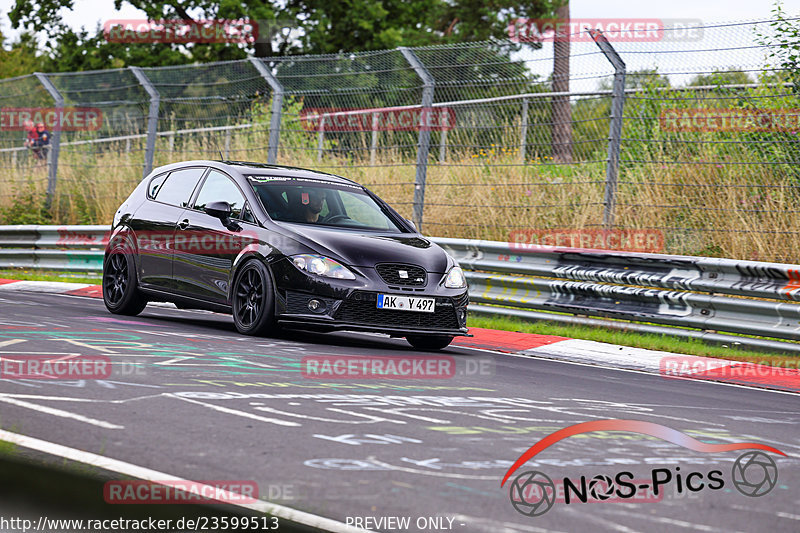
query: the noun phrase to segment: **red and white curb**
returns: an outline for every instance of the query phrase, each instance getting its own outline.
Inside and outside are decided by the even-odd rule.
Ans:
[[[554,336],[476,328],[470,328],[473,337],[457,337],[452,344],[459,346],[510,353],[659,374],[668,379],[688,379],[713,381],[783,391],[800,392],[800,370],[796,369],[705,357],[685,355],[667,352],[628,347],[593,341]],[[101,285],[59,282],[23,281],[0,279],[0,294],[7,291],[22,291],[102,298]]]
[[[11,291],[18,291],[61,294],[102,298],[102,289],[100,285],[96,285],[67,282],[29,281],[24,281],[4,279],[0,279],[0,292]]]
[[[688,355],[615,345],[601,342],[561,337],[471,328],[472,338],[457,338],[453,343],[457,345],[573,362],[633,370],[658,374],[667,379],[686,379],[712,381],[781,391],[800,392],[800,370],[724,359]]]

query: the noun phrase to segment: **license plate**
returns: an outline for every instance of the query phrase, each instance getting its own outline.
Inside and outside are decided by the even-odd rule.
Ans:
[[[405,311],[411,311],[433,313],[435,310],[435,298],[419,297],[413,297],[390,295],[379,294],[377,301],[377,309],[389,309]]]

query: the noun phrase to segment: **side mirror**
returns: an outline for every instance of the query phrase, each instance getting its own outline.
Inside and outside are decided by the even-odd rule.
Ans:
[[[409,219],[405,219],[408,224],[413,228],[415,232],[419,232],[418,229],[413,221]]]
[[[231,231],[240,231],[241,227],[239,224],[231,220],[232,209],[230,203],[223,201],[209,202],[205,207],[204,210],[208,215],[219,219],[226,228]]]
[[[224,201],[216,201],[208,203],[204,208],[204,211],[209,215],[213,217],[217,218],[224,222],[227,220],[229,220],[232,212],[231,207],[229,203]]]

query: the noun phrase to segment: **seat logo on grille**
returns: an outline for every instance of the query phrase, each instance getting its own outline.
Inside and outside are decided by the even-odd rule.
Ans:
[[[408,276],[408,271],[404,270],[398,270],[398,274],[401,279],[408,279],[409,275]]]

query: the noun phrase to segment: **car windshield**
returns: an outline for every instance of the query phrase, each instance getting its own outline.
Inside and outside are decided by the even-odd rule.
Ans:
[[[268,214],[275,221],[317,225],[324,226],[396,233],[402,232],[402,228],[358,185],[292,177],[249,176],[249,180]]]

